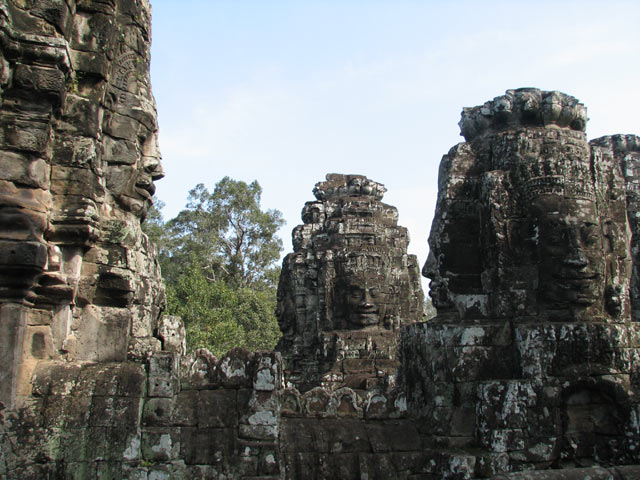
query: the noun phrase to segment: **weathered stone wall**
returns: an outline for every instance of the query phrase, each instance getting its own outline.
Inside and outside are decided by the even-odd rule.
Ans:
[[[31,401],[17,412],[5,411],[0,424],[0,476],[11,479],[78,478],[178,479],[277,478],[359,479],[366,475],[370,478],[439,478],[441,466],[451,464],[454,472],[459,471],[457,457],[426,449],[413,419],[407,417],[406,398],[401,390],[384,391],[378,387],[368,391],[355,391],[347,387],[336,390],[317,387],[304,393],[283,386],[282,364],[278,353],[252,353],[236,348],[218,360],[204,348],[187,357],[171,352],[159,352],[153,355],[146,366],[136,362],[94,363],[42,362],[34,373]]]
[[[0,423],[0,477],[14,479],[71,478],[86,479],[100,478],[157,479],[180,478],[280,478],[281,463],[278,443],[280,408],[278,396],[282,381],[279,357],[273,353],[254,354],[237,348],[218,360],[204,349],[187,358],[172,352],[158,352],[151,357],[147,366],[133,362],[87,363],[45,362],[36,369],[33,381],[33,395],[28,406],[16,413],[5,412]]]

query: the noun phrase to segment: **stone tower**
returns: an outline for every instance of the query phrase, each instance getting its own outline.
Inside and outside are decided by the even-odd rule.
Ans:
[[[153,249],[140,227],[155,189],[152,183],[163,176],[157,144],[156,110],[149,78],[150,44],[150,6],[147,0],[71,1],[29,1],[30,7],[20,7],[24,2],[3,2],[0,10],[0,210],[0,361],[7,366],[0,374],[0,402],[10,406],[30,391],[29,378],[37,362],[56,360],[109,362],[142,359],[161,348],[159,317],[164,305],[164,292]]]
[[[605,158],[607,162],[612,162],[620,167],[625,180],[627,207],[627,216],[631,233],[631,254],[633,267],[632,272],[630,293],[632,318],[634,322],[640,321],[640,137],[633,135],[616,135],[598,138],[589,142],[595,155]]]
[[[328,174],[325,182],[317,183],[313,191],[317,201],[306,202],[302,214],[303,223],[292,231],[294,251],[284,259],[278,291],[278,317],[283,337],[277,348],[283,354],[287,367],[287,380],[303,390],[322,384],[335,387],[347,385],[356,388],[367,388],[381,381],[386,381],[396,366],[396,337],[399,328],[422,319],[423,296],[419,281],[416,256],[407,254],[408,231],[397,224],[397,209],[381,202],[385,190],[384,186],[361,175]]]
[[[632,261],[627,213],[633,214],[635,207],[633,168],[638,158],[635,137],[601,139],[589,145],[585,136],[586,110],[576,99],[565,94],[534,89],[511,90],[479,107],[464,109],[460,126],[466,141],[451,149],[440,164],[438,204],[429,239],[431,252],[422,272],[431,279],[430,293],[439,315],[429,323],[410,327],[405,333],[402,357],[414,360],[403,365],[411,410],[432,434],[433,445],[476,451],[469,456],[478,476],[513,470],[569,467],[638,462],[638,370],[633,360],[640,350],[638,326],[631,321],[630,292]]]

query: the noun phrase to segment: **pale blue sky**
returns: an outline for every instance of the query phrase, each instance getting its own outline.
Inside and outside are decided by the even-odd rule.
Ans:
[[[165,218],[171,218],[184,207],[188,190],[200,182],[211,188],[225,175],[248,182],[257,179],[263,188],[263,207],[281,209],[288,224],[281,230],[286,252],[291,251],[290,232],[299,222],[304,201],[313,200],[312,187],[328,173],[360,173],[387,185],[384,201],[399,208],[400,224],[410,228],[411,250],[423,264],[428,253],[427,240],[437,192],[437,170],[441,156],[460,140],[458,124],[462,107],[479,105],[511,88],[528,87],[562,91],[578,98],[587,106],[590,119],[587,129],[589,138],[616,133],[639,133],[640,91],[640,1],[496,1],[310,0],[286,1],[264,0],[153,0],[152,84],[159,111],[161,149],[167,177],[156,184],[158,197],[166,203]]]

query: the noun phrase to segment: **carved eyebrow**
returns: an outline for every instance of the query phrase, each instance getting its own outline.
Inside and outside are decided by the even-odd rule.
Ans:
[[[581,228],[594,229],[599,229],[600,224],[589,221],[584,221],[581,227]]]

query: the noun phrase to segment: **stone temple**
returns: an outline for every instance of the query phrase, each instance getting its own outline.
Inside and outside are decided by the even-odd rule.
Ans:
[[[468,479],[556,480],[640,478],[640,310],[638,190],[640,183],[640,137],[619,135],[586,141],[586,107],[569,95],[532,89],[510,90],[483,105],[464,110],[460,124],[464,140],[441,160],[437,206],[429,240],[430,254],[422,272],[431,279],[430,293],[438,317],[423,323],[417,260],[407,253],[408,236],[394,208],[383,203],[384,186],[361,175],[331,174],[313,190],[316,198],[304,206],[301,225],[293,231],[293,252],[285,258],[278,293],[278,316],[283,336],[276,352],[231,351],[218,359],[204,348],[186,356],[181,319],[164,316],[164,293],[154,247],[140,229],[162,170],[156,141],[158,128],[149,78],[150,8],[147,0],[14,0],[0,2],[0,460],[0,479],[39,479]]]

